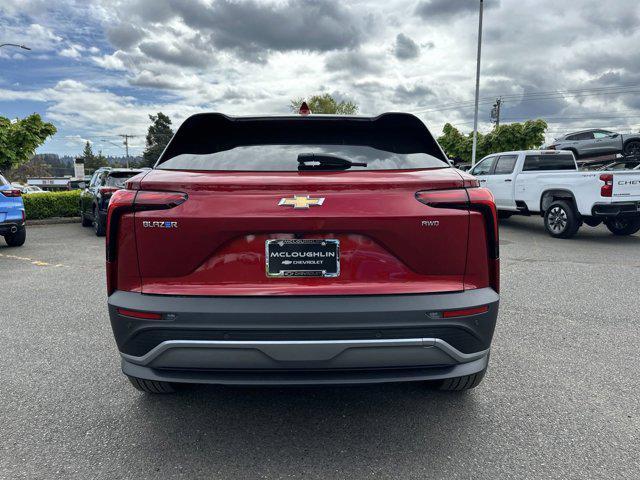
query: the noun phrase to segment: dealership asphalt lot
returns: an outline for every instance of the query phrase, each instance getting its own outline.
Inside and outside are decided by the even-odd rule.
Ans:
[[[476,390],[460,394],[432,392],[417,384],[348,387],[262,388],[194,387],[173,396],[147,396],[133,389],[119,372],[119,362],[106,311],[103,240],[76,224],[30,227],[24,248],[0,248],[0,478],[111,478],[243,478],[636,478],[640,469],[640,390],[639,359],[640,236],[616,238],[603,228],[583,228],[573,240],[555,240],[547,236],[539,218],[512,218],[501,223],[502,301],[488,376]]]

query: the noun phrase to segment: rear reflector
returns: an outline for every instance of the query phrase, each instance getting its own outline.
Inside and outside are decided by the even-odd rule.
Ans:
[[[445,311],[443,313],[443,317],[446,318],[458,317],[469,316],[488,312],[489,308],[485,304],[485,306],[464,309]]]
[[[121,308],[117,308],[117,312],[121,315],[136,318],[142,319],[157,320],[162,320],[162,315],[158,313],[152,312],[145,312],[126,309]]]

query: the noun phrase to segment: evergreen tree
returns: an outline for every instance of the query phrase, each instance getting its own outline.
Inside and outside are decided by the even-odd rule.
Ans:
[[[158,112],[158,114],[149,116],[152,123],[149,127],[146,137],[146,147],[143,156],[143,166],[152,167],[156,162],[174,134],[171,128],[171,121],[169,117],[161,112]]]

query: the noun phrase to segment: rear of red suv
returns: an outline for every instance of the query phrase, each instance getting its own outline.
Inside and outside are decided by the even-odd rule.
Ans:
[[[472,177],[451,167],[439,146],[422,122],[410,114],[391,113],[373,117],[308,116],[294,117],[230,117],[216,113],[191,116],[182,125],[153,169],[135,177],[110,201],[107,231],[107,269],[110,319],[122,360],[122,370],[139,390],[155,393],[169,392],[182,383],[257,384],[317,384],[431,381],[447,391],[476,387],[486,371],[498,307],[499,273],[496,211],[491,194]]]

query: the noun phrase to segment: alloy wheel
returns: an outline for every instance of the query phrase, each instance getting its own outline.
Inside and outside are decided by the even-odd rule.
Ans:
[[[557,234],[562,233],[566,229],[568,221],[566,212],[560,206],[555,206],[550,210],[548,217],[548,223],[550,228],[553,232]]]

